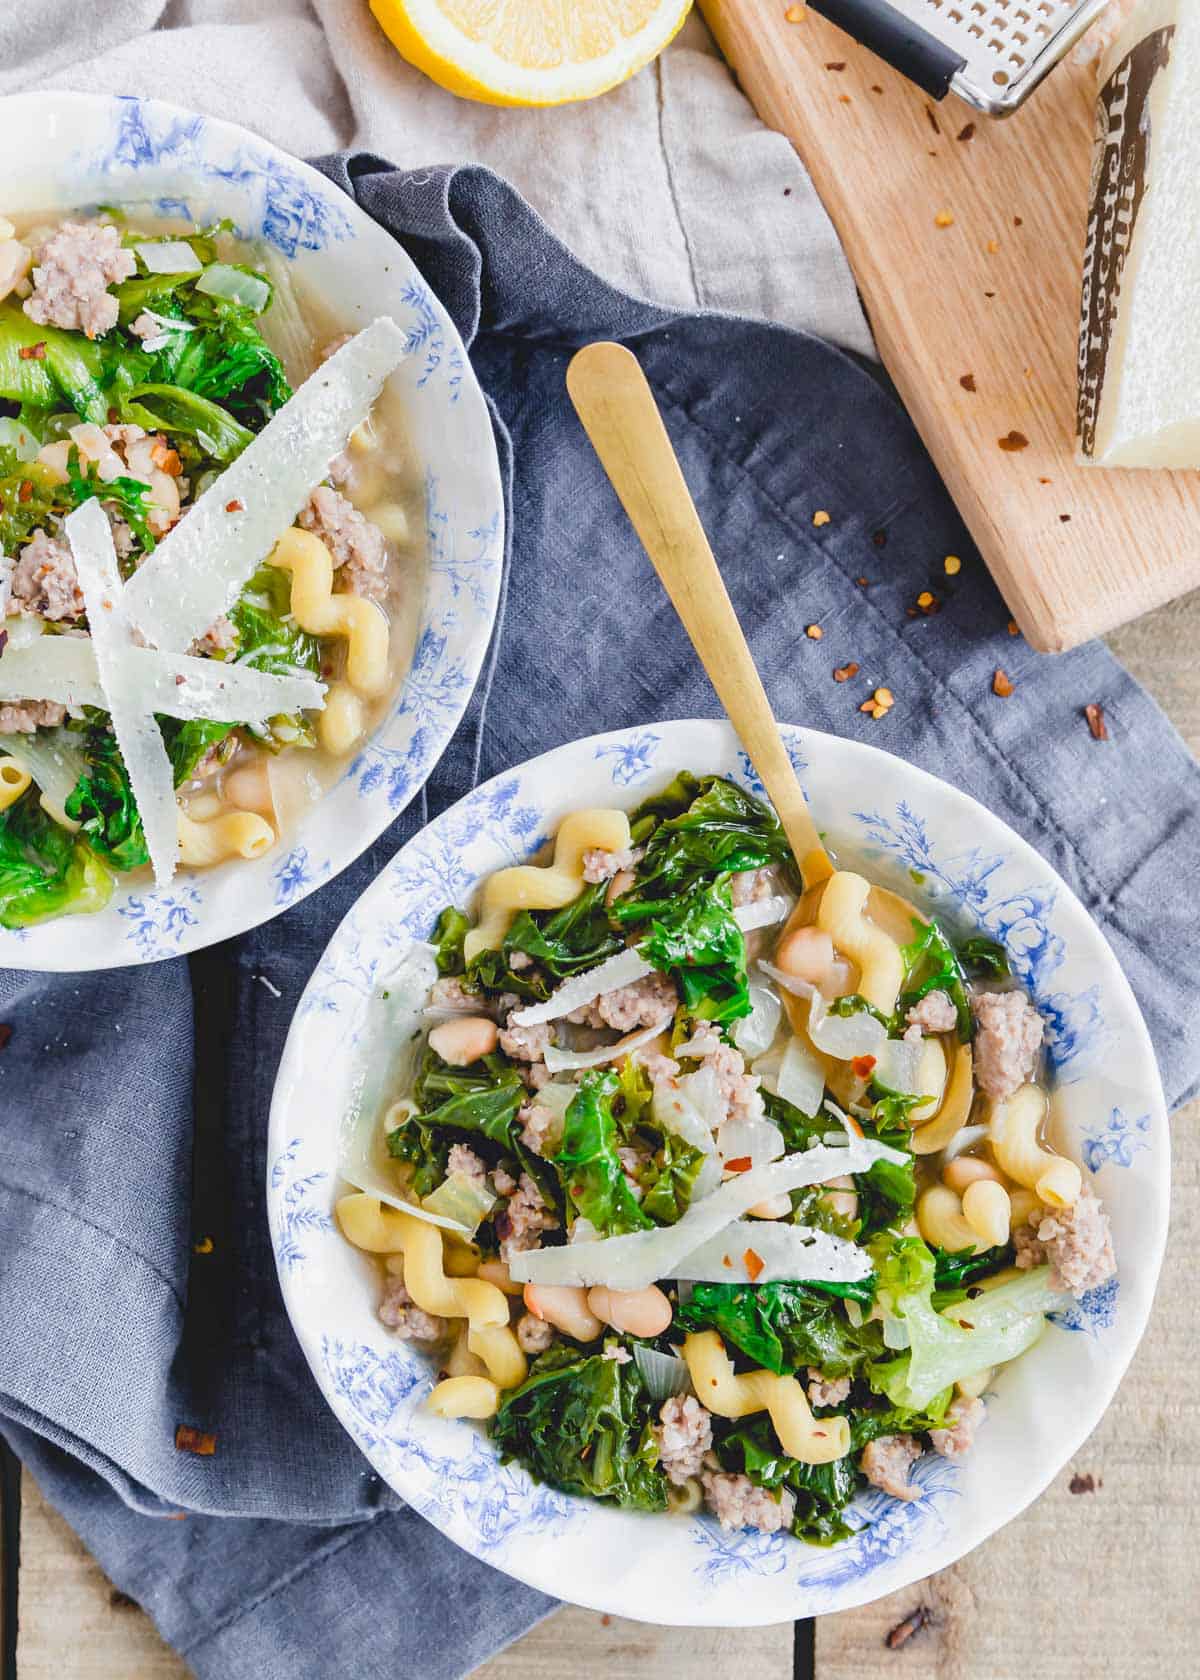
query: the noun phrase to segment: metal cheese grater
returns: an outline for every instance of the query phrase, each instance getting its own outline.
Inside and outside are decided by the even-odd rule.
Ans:
[[[809,0],[810,5],[938,100],[951,91],[982,112],[1002,117],[1016,110],[1063,57],[1105,7],[1105,0],[940,0]]]

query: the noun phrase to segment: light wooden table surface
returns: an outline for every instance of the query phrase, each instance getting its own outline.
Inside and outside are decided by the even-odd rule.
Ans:
[[[477,1680],[558,1680],[564,1669],[579,1677],[619,1674],[625,1680],[690,1680],[699,1670],[725,1680],[854,1680],[881,1675],[939,1680],[1022,1680],[1039,1673],[1061,1680],[1186,1680],[1198,1672],[1194,1633],[1200,1593],[1200,1476],[1194,1444],[1200,1436],[1200,1386],[1194,1381],[1196,1302],[1200,1297],[1200,1102],[1175,1116],[1175,1192],[1167,1260],[1149,1332],[1101,1428],[1034,1507],[953,1569],[859,1611],[826,1618],[796,1637],[790,1624],[754,1630],[662,1630],[567,1608],[476,1673]],[[184,1680],[188,1672],[136,1606],[116,1593],[64,1523],[45,1505],[28,1475],[23,1483],[17,1676],[25,1680]],[[1195,752],[1200,748],[1200,598],[1197,593],[1108,638],[1115,651],[1161,702]],[[887,1650],[885,1638],[918,1610],[929,1619],[899,1650]],[[1121,743],[1110,746],[1118,779]]]

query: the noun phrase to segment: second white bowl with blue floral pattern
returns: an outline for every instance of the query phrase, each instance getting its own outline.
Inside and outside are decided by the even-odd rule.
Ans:
[[[856,1503],[861,1532],[827,1551],[785,1536],[722,1532],[711,1517],[656,1517],[610,1509],[537,1484],[519,1467],[502,1465],[478,1425],[435,1418],[422,1408],[435,1376],[426,1357],[392,1336],[377,1318],[378,1274],[337,1233],[330,1214],[339,1191],[337,1127],[362,1088],[370,1004],[413,940],[426,938],[444,904],[466,905],[481,878],[540,849],[568,809],[615,803],[631,808],[682,768],[724,774],[762,792],[728,725],[690,720],[599,736],[555,750],[487,783],[437,819],[402,850],[344,919],[301,1000],[281,1063],[270,1123],[268,1208],[284,1299],[315,1378],[335,1413],[382,1477],[444,1533],[482,1560],[551,1595],[607,1612],[667,1624],[749,1625],[784,1621],[858,1606],[947,1567],[1019,1513],[1069,1461],[1103,1415],[1146,1325],[1164,1248],[1169,1188],[1169,1130],[1153,1052],[1133,995],[1101,933],[1050,867],[997,817],[957,790],[881,751],[806,730],[786,729],[789,748],[837,854],[955,922],[972,921],[1001,942],[1047,1022],[1058,1140],[1077,1157],[1110,1211],[1120,1275],[1066,1307],[1030,1354],[999,1375],[975,1449],[961,1464],[928,1456],[915,1467],[921,1497],[904,1504],[874,1490]]]
[[[287,263],[300,286],[329,304],[338,322],[353,329],[387,313],[409,334],[409,355],[390,381],[407,417],[412,476],[424,486],[424,593],[410,672],[378,727],[332,789],[275,848],[256,861],[235,860],[206,871],[182,870],[168,888],[120,876],[109,907],[96,915],[69,917],[20,932],[0,929],[0,964],[42,970],[89,970],[178,956],[244,932],[297,902],[355,860],[417,794],[454,732],[474,688],[495,620],[504,552],[504,506],[496,448],[486,405],[452,321],[402,247],[321,174],[244,129],[154,100],[39,91],[2,100],[4,145],[0,148],[0,213],[68,212],[102,204],[135,206],[204,223],[229,216],[244,237],[264,242]]]

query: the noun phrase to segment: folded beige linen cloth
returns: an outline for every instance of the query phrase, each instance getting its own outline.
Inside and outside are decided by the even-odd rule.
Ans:
[[[789,142],[761,125],[719,56],[698,13],[658,62],[599,100],[541,111],[498,109],[454,98],[399,58],[375,22],[364,0],[67,0],[9,0],[0,10],[0,92],[64,88],[155,96],[241,123],[296,154],[313,155],[348,147],[372,150],[402,167],[480,161],[510,179],[581,259],[618,286],[652,301],[748,314],[807,329],[866,356],[874,353],[849,268],[815,191]]]

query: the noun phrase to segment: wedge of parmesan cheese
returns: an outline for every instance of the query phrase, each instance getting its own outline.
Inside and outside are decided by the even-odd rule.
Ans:
[[[1081,462],[1104,466],[1188,468],[1200,467],[1200,241],[1200,123],[1200,0],[1148,0],[1137,8],[1109,50],[1100,70],[1091,202],[1085,251],[1079,346],[1077,432]]]
[[[99,500],[91,498],[66,517],[63,528],[71,547],[80,589],[84,599],[99,678],[141,820],[156,882],[166,886],[174,874],[178,853],[178,820],[172,768],[157,721],[144,705],[129,655],[135,647],[134,629],[126,611],[110,523]]]
[[[404,357],[409,343],[403,330],[384,316],[356,335],[324,362],[266,424],[262,431],[200,497],[142,565],[126,587],[126,607],[133,622],[158,649],[183,649],[232,607],[245,584],[295,518],[311,491],[326,477],[331,460],[344,447],[352,431],[366,419],[385,382]]]
[[[137,687],[138,700],[144,710],[183,719],[209,719],[216,722],[261,723],[274,716],[322,706],[325,686],[312,677],[280,676],[232,663],[130,646],[123,655]],[[91,640],[77,637],[45,636],[26,646],[6,649],[0,659],[0,704],[33,698],[58,702],[73,710],[86,706],[109,709]]]

